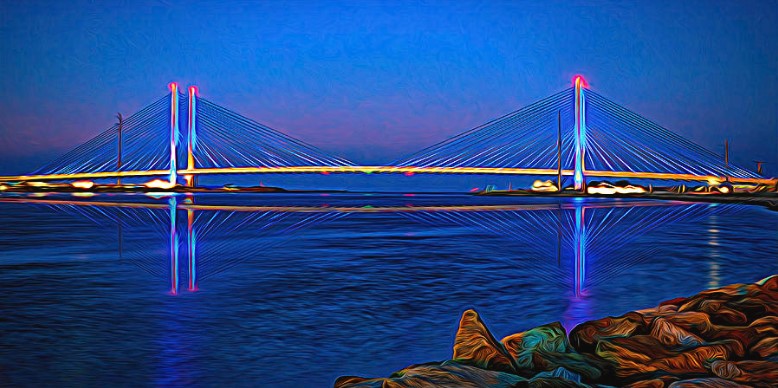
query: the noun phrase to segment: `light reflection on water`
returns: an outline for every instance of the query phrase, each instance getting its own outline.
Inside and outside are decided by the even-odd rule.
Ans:
[[[710,250],[709,257],[709,277],[708,288],[716,288],[721,286],[719,274],[720,268],[718,262],[720,257],[718,236],[719,230],[717,229],[718,225],[718,218],[716,214],[714,214],[709,217],[709,222],[710,228],[708,229]]]
[[[428,195],[310,195],[182,196],[154,199],[140,196],[48,197],[25,203],[1,203],[0,291],[2,302],[0,365],[5,365],[11,383],[111,383],[212,385],[236,381],[246,385],[291,386],[328,386],[339,374],[386,375],[409,364],[449,358],[459,314],[466,308],[477,308],[497,338],[559,319],[568,329],[580,321],[655,305],[659,301],[734,282],[752,282],[778,271],[778,215],[757,207],[631,200],[513,198]]]

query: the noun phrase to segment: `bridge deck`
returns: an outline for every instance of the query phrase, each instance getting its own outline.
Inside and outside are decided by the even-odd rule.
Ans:
[[[186,169],[176,171],[178,175],[258,174],[339,173],[359,173],[370,174],[374,173],[427,174],[470,174],[501,175],[530,175],[557,176],[558,169],[502,168],[474,167],[428,167],[364,166],[293,166],[291,167],[246,167]],[[145,171],[97,172],[64,174],[6,176],[0,176],[0,182],[68,180],[81,179],[103,179],[107,178],[169,176],[170,170],[149,170]],[[673,180],[698,181],[725,180],[722,176],[664,173],[623,171],[603,171],[585,170],[586,177]],[[776,178],[746,178],[728,177],[729,181],[737,183],[776,184]],[[573,176],[574,170],[562,170],[562,176]]]

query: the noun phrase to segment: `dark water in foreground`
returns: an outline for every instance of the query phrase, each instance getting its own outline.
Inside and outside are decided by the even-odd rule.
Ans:
[[[464,309],[477,308],[497,338],[558,319],[568,328],[580,321],[656,305],[659,301],[730,283],[752,282],[778,272],[778,213],[755,207],[628,200],[493,198],[446,195],[310,195],[199,196],[154,199],[144,196],[49,196],[32,203],[0,203],[0,385],[57,385],[330,386],[338,375],[385,376],[410,364],[449,358],[459,316]]]

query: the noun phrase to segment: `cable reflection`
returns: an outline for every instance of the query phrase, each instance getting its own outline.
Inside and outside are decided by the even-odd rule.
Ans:
[[[510,260],[513,266],[536,266],[529,269],[533,276],[551,283],[569,282],[574,296],[579,299],[585,296],[587,286],[603,282],[641,262],[653,258],[656,252],[644,244],[630,244],[653,229],[683,221],[687,222],[736,209],[738,205],[714,205],[667,201],[588,201],[578,200],[536,204],[453,206],[318,206],[268,206],[199,204],[190,195],[180,202],[175,195],[167,198],[167,204],[153,203],[10,198],[1,198],[0,202],[27,203],[45,205],[55,210],[86,218],[101,225],[113,225],[118,229],[118,256],[155,276],[168,276],[170,293],[174,296],[180,292],[179,255],[186,250],[186,290],[193,293],[199,289],[199,282],[258,256],[260,252],[297,239],[302,231],[354,214],[367,213],[390,213],[433,227],[458,225],[517,241],[526,251],[497,260]],[[169,266],[168,270],[159,270],[160,250],[155,249],[149,238],[155,235],[165,235]],[[128,239],[125,232],[138,235]],[[185,217],[179,217],[178,212],[186,212]],[[522,257],[533,260],[517,260]]]

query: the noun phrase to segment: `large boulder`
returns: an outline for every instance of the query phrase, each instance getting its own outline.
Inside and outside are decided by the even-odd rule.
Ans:
[[[650,378],[646,380],[640,380],[623,386],[626,388],[663,388],[672,383],[679,380],[676,376],[669,375],[659,377],[655,378]]]
[[[753,345],[749,349],[749,356],[756,359],[763,359],[773,361],[778,361],[778,337],[768,337],[760,340]]]
[[[453,359],[458,362],[471,365],[477,366],[485,369],[515,373],[517,372],[511,357],[501,343],[496,340],[487,328],[477,313],[474,310],[470,309],[463,313],[460,322],[459,328],[456,334],[453,352]]]
[[[649,335],[659,341],[664,347],[678,349],[686,349],[702,345],[704,344],[704,340],[698,336],[676,325],[661,316],[651,322]]]
[[[461,364],[453,361],[448,361],[441,363],[431,363],[414,365],[394,373],[389,378],[366,378],[347,376],[338,378],[335,383],[335,388],[398,388],[402,387],[425,388],[449,387],[476,388],[480,387],[489,388],[509,388],[527,386],[528,381],[520,376],[503,372],[482,369],[474,366]]]
[[[565,330],[559,322],[556,322],[544,325],[519,333],[508,336],[502,339],[501,342],[507,351],[514,359],[518,368],[525,369],[530,369],[538,363],[533,362],[533,357],[540,351],[559,353],[564,353],[569,351],[569,345]]]
[[[528,388],[586,388],[591,387],[588,385],[558,377],[554,377],[550,378],[543,377],[541,378],[536,378],[529,381],[527,385]]]
[[[707,377],[709,378],[700,378],[688,379],[674,382],[669,385],[668,388],[743,388],[743,385],[730,381],[719,378]]]
[[[710,370],[717,376],[724,379],[757,387],[775,387],[778,383],[778,362],[764,361],[732,361],[718,360],[711,363]]]
[[[501,342],[506,350],[511,356],[519,374],[525,376],[534,376],[539,372],[557,370],[561,368],[583,376],[584,380],[592,381],[600,378],[607,367],[606,363],[590,357],[573,352],[569,344],[564,327],[558,321],[502,338]]]
[[[590,321],[580,324],[573,329],[570,334],[570,342],[574,349],[580,352],[594,352],[599,340],[623,337],[628,337],[633,335],[644,334],[647,330],[647,326],[642,315],[635,312],[631,312],[618,317],[608,317],[597,320]]]

